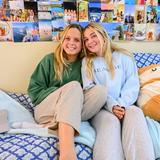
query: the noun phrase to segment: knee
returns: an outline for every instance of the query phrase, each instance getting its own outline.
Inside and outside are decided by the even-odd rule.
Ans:
[[[135,106],[133,106],[129,107],[127,110],[126,108],[126,112],[125,117],[131,117],[135,119],[138,119],[140,117],[144,117],[144,115],[141,109]]]
[[[72,81],[67,84],[71,85],[73,87],[81,87],[82,88],[80,83],[77,81]]]
[[[102,125],[103,130],[105,129],[105,125],[108,129],[109,126],[113,126],[115,128],[119,128],[120,126],[120,122],[118,118],[113,114],[108,111],[104,110],[101,110],[92,120],[91,122],[94,124],[96,124],[96,127],[100,128]]]
[[[107,123],[109,123],[115,127],[119,128],[118,127],[120,126],[120,122],[118,118],[112,113],[110,113],[107,119],[108,119]]]
[[[70,88],[71,89],[73,89],[76,90],[74,89],[82,91],[82,89],[81,84],[77,81],[72,81],[68,83],[68,84]]]
[[[63,89],[65,90],[65,93],[70,95],[74,97],[75,96],[82,97],[83,99],[83,90],[80,83],[77,81],[72,81],[64,85]]]

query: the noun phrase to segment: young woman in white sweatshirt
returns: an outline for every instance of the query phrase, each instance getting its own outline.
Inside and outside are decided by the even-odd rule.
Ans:
[[[82,65],[82,73],[83,85],[84,91],[92,87],[96,84],[105,85],[107,94],[106,99],[106,104],[101,111],[96,114],[97,115],[90,120],[92,124],[96,130],[97,136],[93,152],[93,160],[98,160],[154,160],[154,152],[152,143],[144,116],[141,110],[133,104],[136,102],[139,92],[139,81],[136,64],[134,60],[133,55],[128,52],[124,49],[122,49],[113,44],[105,30],[100,24],[92,22],[84,29],[83,35],[86,52],[86,56],[83,60]]]

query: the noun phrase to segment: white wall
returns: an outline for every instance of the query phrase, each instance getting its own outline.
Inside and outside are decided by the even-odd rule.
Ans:
[[[25,92],[26,92],[29,81],[31,74],[35,68],[35,67],[40,60],[44,55],[52,52],[54,48],[55,44],[56,43],[50,42],[44,42],[24,43],[3,42],[1,42],[0,45],[0,88],[3,89],[10,91]],[[147,52],[152,52],[156,53],[156,52],[160,53],[160,42],[117,42],[119,43],[116,43],[132,52],[140,51]]]

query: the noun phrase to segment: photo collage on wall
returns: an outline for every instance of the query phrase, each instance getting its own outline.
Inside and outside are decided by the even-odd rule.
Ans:
[[[110,37],[114,41],[160,41],[160,0],[0,0],[0,41],[3,42],[7,41],[14,42],[22,42],[45,41],[55,41],[56,35],[60,32],[62,32],[65,26],[71,23],[77,23],[83,26],[85,26],[92,21],[100,23],[107,31]]]

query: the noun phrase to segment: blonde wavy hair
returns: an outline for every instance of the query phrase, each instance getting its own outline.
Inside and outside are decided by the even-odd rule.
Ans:
[[[68,24],[70,25],[66,26],[62,33],[61,32],[59,39],[60,37],[60,39],[54,53],[54,63],[55,77],[56,79],[62,81],[62,75],[65,70],[67,73],[67,68],[69,64],[69,63],[66,58],[66,54],[62,46],[63,43],[66,36],[68,32],[71,28],[77,28],[80,32],[82,36],[83,30],[83,29],[80,25],[76,24]],[[84,56],[83,47],[83,43],[82,38],[81,36],[82,48],[82,49],[77,58],[78,58],[82,59]]]
[[[125,49],[118,47],[119,46],[113,43],[105,29],[98,23],[94,22],[91,22],[84,28],[83,33],[84,33],[86,29],[90,29],[95,32],[95,33],[100,41],[100,42],[102,41],[100,37],[100,35],[102,36],[104,43],[105,44],[101,44],[101,50],[104,56],[104,58],[109,68],[109,71],[111,74],[112,79],[114,76],[114,70],[112,58],[112,52],[114,51],[118,51],[122,53],[130,56],[133,57],[132,53],[131,53]],[[84,47],[84,51],[86,56],[87,72],[88,77],[91,79],[93,78],[92,68],[93,64],[93,58],[97,56],[96,53],[91,53],[86,47]],[[84,46],[85,46],[85,42],[83,40]]]

